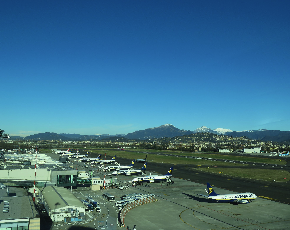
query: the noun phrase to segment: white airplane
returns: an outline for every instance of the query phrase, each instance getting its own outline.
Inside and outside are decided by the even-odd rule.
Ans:
[[[100,160],[97,158],[89,158],[85,157],[83,158],[79,161],[86,162],[92,162]]]
[[[78,158],[76,159],[80,158],[84,158],[88,156],[87,154],[85,155],[80,155],[78,150],[77,153],[72,154],[74,155],[69,156],[69,158]]]
[[[74,155],[74,153],[68,152],[60,154],[63,156],[69,156],[70,157]]]
[[[145,162],[144,166],[140,169],[123,169],[117,170],[112,173],[112,175],[124,175],[128,176],[133,175],[145,174],[145,171],[147,166],[147,162]]]
[[[245,193],[233,194],[226,194],[222,195],[215,193],[215,192],[212,187],[208,182],[206,191],[208,194],[208,199],[216,200],[218,202],[223,202],[236,203],[241,203],[243,204],[248,203],[257,198],[258,197],[254,194],[249,192]]]
[[[147,160],[147,154],[146,157],[143,159],[136,159],[136,162],[144,162],[144,164]]]
[[[84,158],[88,155],[75,155],[75,154],[69,157],[74,158],[78,158],[76,159],[80,158]]]
[[[119,170],[125,170],[130,169],[134,166],[135,160],[133,160],[131,164],[126,166],[123,166],[119,164],[120,165],[111,165],[103,168],[104,171]]]
[[[71,153],[70,150],[70,149],[65,150],[67,151],[59,150],[55,151],[56,154],[64,154]]]
[[[112,156],[112,159],[108,160],[101,160],[101,155],[98,156],[99,160],[95,163],[104,164],[111,164],[116,162],[115,160],[116,158],[116,154],[113,158]]]
[[[172,173],[173,169],[173,167],[171,167],[168,172],[164,175],[158,176],[160,175],[151,175],[143,177],[137,177],[132,180],[133,185],[134,183],[143,182],[151,183],[158,182],[162,182],[166,181],[167,182],[171,182]]]
[[[96,158],[84,158],[80,161],[85,162],[89,162],[101,164],[110,164],[115,162],[116,154],[112,159],[108,160],[101,160],[101,155],[100,155]]]

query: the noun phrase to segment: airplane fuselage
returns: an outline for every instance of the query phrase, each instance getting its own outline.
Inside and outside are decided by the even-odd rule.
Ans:
[[[137,177],[132,180],[132,182],[147,182],[151,183],[156,182],[160,182],[169,180],[171,176],[169,175],[157,176],[159,175],[152,175],[148,176],[142,177]]]
[[[212,196],[207,197],[210,199],[216,200],[218,202],[231,202],[246,203],[251,201],[252,200],[256,199],[258,197],[255,194],[251,193],[242,193],[238,194],[227,194]]]
[[[138,169],[140,170],[124,169],[120,169],[122,170],[117,170],[112,173],[112,175],[125,175],[127,176],[132,175],[136,175],[144,173],[141,171],[143,170]]]
[[[104,168],[104,171],[119,170],[123,170],[130,169],[134,166],[124,166],[116,165],[114,166],[108,166]]]

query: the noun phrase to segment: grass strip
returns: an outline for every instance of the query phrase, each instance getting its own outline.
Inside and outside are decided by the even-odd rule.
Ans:
[[[194,170],[198,170],[204,172],[212,173],[217,174],[221,174],[232,177],[245,178],[257,180],[270,181],[282,182],[286,182],[289,181],[290,177],[290,173],[289,172],[284,170],[266,169],[252,169],[246,168],[248,169],[240,168],[221,168],[223,169],[217,168],[211,168],[213,167],[208,168],[204,168],[200,167],[201,168],[193,168]]]

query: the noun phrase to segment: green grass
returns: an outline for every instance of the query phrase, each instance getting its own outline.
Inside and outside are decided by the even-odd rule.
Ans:
[[[192,168],[195,170],[217,174],[222,174],[227,176],[245,178],[259,180],[268,181],[285,182],[289,181],[290,177],[290,173],[289,172],[284,170],[264,169],[248,169],[250,168],[245,169],[241,168],[213,168],[209,167],[211,168]]]
[[[38,152],[39,150],[39,153],[52,153],[51,149],[47,149],[39,148]]]
[[[173,163],[177,164],[183,161],[177,160],[176,156],[168,156],[156,155],[152,153],[172,154],[182,156],[206,157],[208,158],[228,160],[237,161],[241,161],[270,164],[285,165],[286,161],[282,159],[275,159],[250,156],[238,156],[221,154],[213,153],[195,153],[178,151],[174,151],[162,150],[162,151],[142,149],[130,149],[129,151],[113,150],[94,149],[93,151],[100,152],[98,153],[103,154],[106,152],[108,156],[112,156],[116,155],[117,157],[130,159],[145,158],[146,155],[148,155],[148,161],[155,160],[159,160],[163,157],[161,161],[168,163]],[[199,161],[198,160],[188,158],[185,160],[186,162]],[[149,153],[151,154],[146,154],[145,152]],[[180,163],[183,164],[185,163]]]
[[[116,155],[117,159],[119,158],[134,159],[145,158],[146,154],[145,152],[149,153],[157,153],[155,154],[148,154],[148,162],[176,164],[192,165],[193,169],[216,174],[221,174],[229,176],[236,177],[252,179],[256,180],[284,182],[288,181],[290,177],[290,173],[281,169],[282,170],[266,169],[254,169],[244,168],[248,164],[236,163],[228,162],[229,160],[253,162],[262,163],[283,165],[286,164],[286,160],[262,158],[247,156],[238,156],[210,153],[212,154],[202,153],[193,153],[177,151],[172,151],[140,150],[141,149],[135,150],[124,151],[118,150],[114,150],[94,149],[93,152],[104,156],[105,152],[108,157],[112,157]],[[196,159],[180,157],[173,156],[157,155],[158,153],[171,154],[182,156],[189,156],[204,157],[216,159],[223,159],[228,161],[226,162],[222,161],[212,161],[200,159]]]
[[[147,158],[148,162],[160,163],[177,164],[182,164],[203,165],[214,165],[225,166],[229,164],[230,163],[225,162],[221,162],[211,161],[199,159],[186,158],[182,157],[168,156],[159,155],[149,154]],[[106,153],[107,157],[111,158],[112,157],[116,155],[116,159],[121,158],[132,159],[144,159],[147,155],[143,153],[134,152],[130,152],[117,150],[103,150],[101,149],[95,152],[98,154],[102,154],[102,158],[104,158],[104,154]],[[246,163],[245,165],[241,164],[234,164],[237,166],[246,166]]]

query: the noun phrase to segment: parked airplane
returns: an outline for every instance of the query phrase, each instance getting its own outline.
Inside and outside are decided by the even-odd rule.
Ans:
[[[143,177],[137,177],[132,180],[132,183],[143,182],[147,182],[151,183],[158,182],[164,182],[164,181],[168,182],[172,182],[171,179],[173,168],[172,166],[168,171],[169,172],[164,175],[158,176],[160,175],[151,175]]]
[[[91,158],[85,157],[83,158],[79,161],[86,162],[92,162],[97,161],[100,159],[98,158]]]
[[[147,154],[146,157],[143,159],[136,159],[136,162],[144,162],[144,164],[147,160]]]
[[[112,175],[124,175],[128,176],[133,175],[138,175],[143,174],[141,175],[145,174],[146,169],[147,165],[147,162],[145,162],[144,166],[140,169],[123,169],[117,170],[112,173]]]
[[[84,155],[80,155],[79,152],[78,150],[77,153],[75,153],[68,158],[75,158],[79,159],[80,158],[84,158],[88,156],[88,154]]]
[[[208,182],[206,191],[208,194],[208,199],[216,200],[218,202],[222,202],[237,203],[241,203],[243,204],[248,203],[257,198],[258,197],[254,194],[249,192],[245,193],[233,194],[226,194],[222,195],[215,193],[215,192],[212,187]]]
[[[61,154],[63,156],[70,156],[70,157],[76,154],[70,152],[66,152]]]
[[[104,164],[110,164],[115,163],[116,155],[113,157],[111,158],[113,159],[107,160],[101,160],[101,155],[98,156],[99,160],[95,163]]]
[[[279,156],[289,156],[289,150],[288,153],[280,153]]]
[[[67,151],[59,150],[55,151],[56,154],[63,154],[70,153],[70,149],[65,150]]]
[[[101,160],[101,155],[100,155],[96,158],[84,158],[80,161],[85,162],[89,162],[101,164],[108,164],[113,163],[115,162],[116,154],[112,159],[108,160]]]
[[[119,164],[120,165],[111,165],[103,168],[104,171],[119,170],[123,170],[130,169],[134,166],[135,160],[132,160],[132,163],[130,165],[124,166],[123,166]]]

